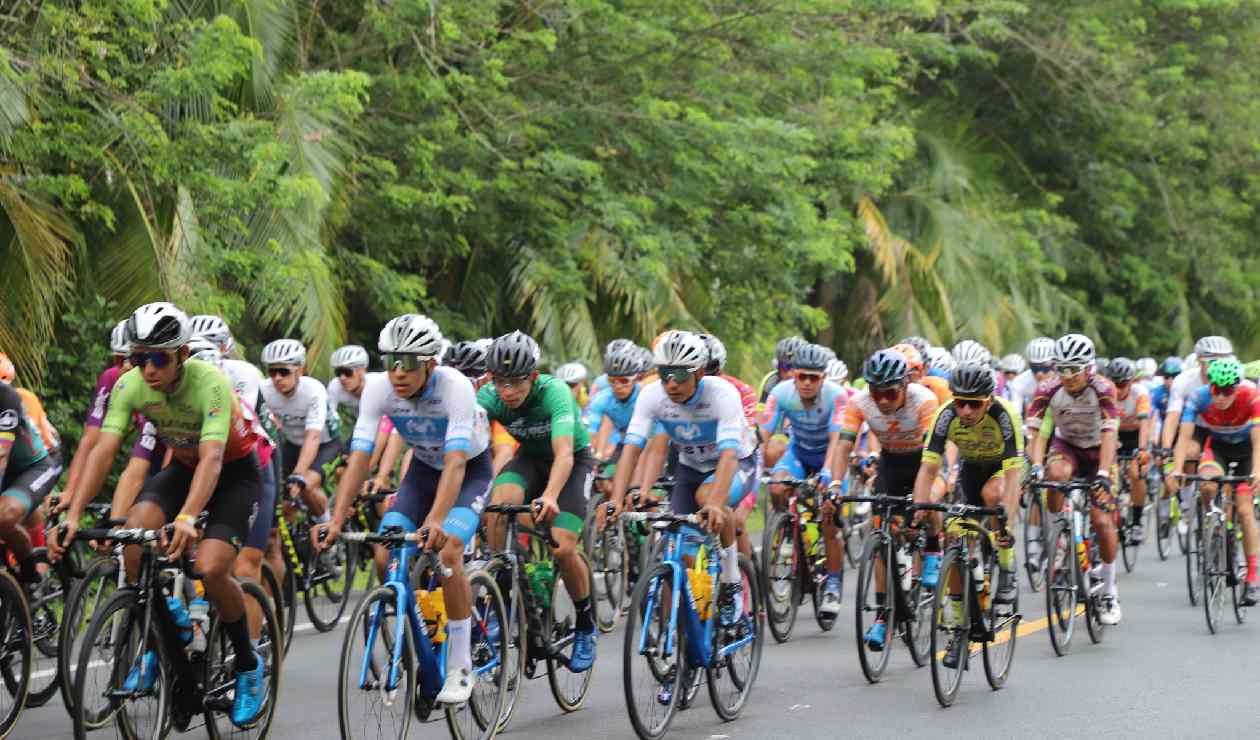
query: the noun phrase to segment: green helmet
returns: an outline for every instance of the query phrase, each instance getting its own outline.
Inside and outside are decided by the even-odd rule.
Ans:
[[[1220,387],[1231,387],[1238,384],[1243,376],[1243,367],[1237,360],[1229,358],[1213,359],[1208,368],[1208,380],[1212,385]]]

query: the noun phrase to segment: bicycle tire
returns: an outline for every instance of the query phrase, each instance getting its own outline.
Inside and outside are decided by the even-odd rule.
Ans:
[[[1190,602],[1192,606],[1198,606],[1198,602],[1201,586],[1199,582],[1202,566],[1200,561],[1202,556],[1202,523],[1200,518],[1196,515],[1191,528],[1187,534],[1188,546],[1185,552],[1187,583]],[[1195,506],[1196,513],[1201,504],[1196,498]]]
[[[261,740],[267,737],[278,705],[283,649],[282,631],[270,598],[262,586],[251,580],[239,580],[244,599],[255,601],[261,617],[255,650],[264,662],[268,696],[255,720],[244,727],[237,727],[230,719],[230,701],[222,706],[226,693],[221,697],[209,691],[203,699],[206,705],[204,713],[205,728],[211,740],[242,740],[246,738]],[[233,647],[217,615],[212,621],[208,632],[202,686],[206,687],[223,686],[234,679],[234,654],[231,662],[226,657]],[[222,727],[221,722],[226,722],[227,728]]]
[[[1080,569],[1071,528],[1067,521],[1060,518],[1055,522],[1048,552],[1047,571],[1045,586],[1047,625],[1052,648],[1057,656],[1063,656],[1070,652],[1081,594],[1078,589],[1076,574]]]
[[[866,550],[860,562],[855,597],[855,630],[859,663],[864,676],[871,683],[879,682],[889,663],[891,648],[897,627],[896,599],[887,597],[887,590],[893,586],[894,570],[889,566],[893,561],[889,536],[881,530],[876,530],[866,540]],[[883,608],[885,625],[885,636],[882,650],[874,651],[868,645],[865,638],[866,631],[877,621],[880,610],[876,593],[876,568],[883,568],[885,575],[885,604]]]
[[[38,582],[26,592],[31,623],[31,674],[28,685],[27,709],[43,706],[60,690],[60,661],[58,656],[61,615],[65,613],[65,601],[73,581],[65,563],[53,564],[48,562],[46,548],[35,548],[33,555],[40,562],[49,566]]]
[[[60,626],[58,650],[59,669],[61,678],[60,686],[64,707],[73,714],[74,671],[77,667],[77,655],[81,640],[97,608],[104,603],[116,589],[119,566],[116,557],[97,557],[84,572],[84,577],[75,582],[68,595]],[[87,729],[96,729],[100,725],[89,721]]]
[[[1001,614],[1002,605],[998,604],[992,590],[997,584],[993,583],[990,587],[989,605],[986,611],[986,625],[993,636],[994,640],[985,640],[982,644],[982,657],[987,681],[994,691],[1000,690],[1009,678],[1017,643],[1019,618],[1019,592],[1016,588],[1016,602],[1010,606],[1010,615]],[[995,549],[989,551],[987,569],[995,578],[1000,577],[997,553]],[[999,620],[1006,620],[1005,624],[999,625]]]
[[[497,735],[507,689],[506,675],[502,662],[507,653],[507,633],[502,627],[506,622],[506,614],[501,594],[494,580],[483,569],[468,573],[472,602],[470,649],[474,671],[478,671],[478,678],[471,698],[464,705],[444,707],[447,724],[453,740],[491,740]],[[479,670],[497,660],[498,670]],[[499,625],[497,637],[492,634],[492,624]],[[493,697],[483,690],[493,685]]]
[[[129,589],[115,592],[105,604],[98,608],[85,634],[75,673],[73,732],[76,740],[86,740],[87,730],[84,699],[94,664],[106,666],[107,688],[114,689],[122,686],[142,650],[154,650],[159,674],[153,685],[158,694],[155,702],[156,716],[147,725],[154,729],[150,732],[138,732],[122,699],[110,699],[110,708],[103,712],[105,719],[98,726],[113,718],[119,735],[127,740],[137,740],[167,731],[170,722],[171,702],[170,664],[166,654],[166,647],[156,623],[150,623],[149,631],[133,648],[132,644],[137,638],[134,634],[145,621],[136,591]],[[93,661],[94,647],[106,632],[108,636],[104,656]],[[94,689],[92,696],[105,695],[104,691]],[[114,623],[115,614],[120,620],[119,624]]]
[[[1167,561],[1172,549],[1173,525],[1171,519],[1171,503],[1167,509],[1162,504],[1162,489],[1151,488],[1148,484],[1148,500],[1154,500],[1155,517],[1155,536],[1158,556],[1161,561]]]
[[[615,628],[624,601],[625,581],[628,576],[628,567],[623,527],[620,521],[611,524],[601,532],[597,532],[597,509],[593,509],[588,515],[583,532],[583,547],[595,571],[593,575],[597,590],[593,597],[597,626],[601,633],[609,633]]]
[[[931,670],[933,690],[938,703],[943,707],[950,707],[956,699],[969,657],[970,617],[972,580],[970,570],[965,567],[960,549],[955,546],[948,549],[943,556],[940,574],[933,604],[931,651]],[[952,668],[943,665],[948,640],[951,638],[962,641],[959,664]],[[958,582],[962,584],[962,596],[960,610],[951,615],[947,583]]]
[[[284,655],[287,655],[292,636],[289,631],[291,627],[287,618],[287,606],[284,601],[284,589],[269,562],[264,559],[261,564],[259,584],[267,595],[273,612],[280,629],[280,642]]]
[[[1183,555],[1188,555],[1190,550],[1192,534],[1195,522],[1193,521],[1187,521],[1187,532],[1183,535],[1178,528],[1177,535],[1179,549]],[[1186,521],[1188,517],[1194,509],[1187,511],[1187,507],[1181,506],[1180,490],[1173,491],[1171,495],[1178,498],[1178,507],[1179,517],[1181,521]],[[1198,494],[1197,485],[1190,486],[1190,494],[1185,498],[1197,503],[1198,499]]]
[[[1233,611],[1237,624],[1243,624],[1246,620],[1248,607],[1243,604],[1246,585],[1246,569],[1245,558],[1239,559],[1243,549],[1243,542],[1237,538],[1241,531],[1241,523],[1236,508],[1233,516],[1234,526],[1227,540],[1227,557],[1226,561],[1232,578],[1231,598]]]
[[[930,657],[930,637],[934,590],[924,586],[921,581],[921,572],[922,552],[916,553],[921,565],[913,577],[911,590],[905,599],[911,613],[899,620],[903,623],[903,639],[916,666],[920,668],[928,664]],[[898,605],[898,611],[902,611]]]
[[[566,713],[575,711],[581,707],[589,690],[595,666],[581,673],[574,673],[570,671],[566,660],[556,653],[555,645],[570,643],[575,630],[576,611],[563,579],[557,573],[553,587],[551,603],[544,621],[543,635],[547,645],[548,683],[557,705]],[[588,576],[588,594],[594,595],[593,572],[585,554],[578,550],[577,555],[583,560]],[[577,678],[562,686],[565,675]],[[572,616],[561,613],[567,608],[573,610]]]
[[[785,512],[774,513],[764,530],[761,557],[762,563],[763,590],[766,595],[766,619],[770,631],[777,643],[788,642],[794,628],[800,601],[800,582],[797,575],[799,550],[796,544],[791,517]],[[790,560],[784,564],[782,557],[785,551],[785,544],[791,547]]]
[[[385,636],[392,636],[394,626],[389,622],[399,618],[394,590],[386,586],[380,586],[364,595],[350,616],[344,637],[339,662],[339,676],[337,694],[340,737],[345,740],[361,737],[379,740],[385,736],[380,721],[370,723],[356,719],[348,706],[353,694],[379,695],[382,678],[392,660],[393,646]],[[403,674],[400,684],[392,691],[392,700],[379,704],[398,709],[397,740],[405,740],[413,717],[412,700],[416,692],[415,660],[410,629],[404,626],[403,631],[404,640],[398,665]],[[378,645],[384,649],[384,658],[367,659],[368,651],[374,656]],[[364,654],[356,657],[354,648],[362,643],[365,647]],[[367,686],[362,685],[359,679],[366,665]],[[369,726],[376,731],[364,734],[359,731]],[[372,619],[377,629],[373,630]]]
[[[671,622],[669,592],[672,588],[673,569],[665,563],[658,563],[642,574],[631,597],[626,617],[623,647],[623,693],[632,727],[641,740],[657,740],[664,737],[677,711],[681,691],[676,690],[686,659],[686,633]],[[661,710],[661,716],[648,718],[641,716],[635,691],[638,681],[650,677],[651,683],[646,684],[645,709]],[[674,642],[672,655],[665,654],[664,648],[671,636]],[[644,653],[638,651],[641,637],[645,642]],[[668,699],[663,703],[658,700],[667,689]],[[660,663],[656,662],[657,657],[664,658]],[[653,610],[645,615],[649,607]]]
[[[303,586],[303,601],[309,618],[316,629],[323,633],[334,630],[348,606],[355,569],[354,552],[345,540],[338,540],[321,553],[309,547],[304,565],[305,579]],[[333,561],[334,567],[339,568],[340,572],[327,573],[325,565],[320,562],[321,557]],[[322,611],[325,607],[323,600],[328,601],[329,611]]]
[[[1224,604],[1224,591],[1226,587],[1225,535],[1224,524],[1215,516],[1211,516],[1212,521],[1204,527],[1204,540],[1205,545],[1200,557],[1201,571],[1200,582],[1202,603],[1207,624],[1210,634],[1216,634],[1220,628]]]
[[[506,632],[507,653],[503,659],[508,671],[506,678],[505,697],[498,724],[498,732],[504,732],[514,713],[520,693],[520,688],[525,678],[525,669],[527,658],[528,624],[524,606],[519,590],[514,583],[503,603],[509,616],[504,620],[509,626]],[[485,572],[497,585],[500,581],[499,572],[508,567],[500,560],[493,560],[485,567]]]
[[[1046,557],[1048,538],[1046,534],[1050,527],[1047,523],[1047,519],[1040,492],[1030,492],[1026,516],[1024,517],[1022,537],[1025,569],[1031,590],[1037,592],[1041,590],[1046,580]],[[1031,548],[1032,542],[1040,542],[1040,555]],[[1033,524],[1034,514],[1038,523]],[[1037,531],[1032,531],[1035,526]]]
[[[8,571],[4,570],[0,575],[0,665],[4,666],[4,680],[8,694],[12,699],[12,706],[0,716],[0,739],[5,738],[11,733],[28,701],[33,658],[32,626],[30,614],[22,588]]]
[[[838,615],[826,615],[821,612],[822,599],[828,574],[826,569],[825,536],[820,529],[819,536],[810,548],[805,557],[807,583],[802,585],[808,585],[815,619],[821,631],[827,632],[833,629],[837,621]]]
[[[1076,569],[1079,588],[1085,596],[1085,622],[1088,634],[1092,643],[1097,644],[1103,640],[1104,626],[1101,621],[1101,590],[1095,591],[1092,584],[1090,575],[1096,561],[1091,557],[1088,570]],[[1091,532],[1091,545],[1096,542],[1096,533]],[[1104,588],[1100,584],[1099,589]]]
[[[758,616],[761,602],[760,586],[752,561],[742,555],[738,558],[743,586],[741,624],[744,629],[752,632],[751,640],[745,644],[747,650],[741,648],[719,658],[719,650],[723,647],[724,629],[718,623],[714,630],[714,649],[710,664],[705,670],[711,703],[718,716],[725,721],[731,721],[738,716],[747,702],[758,673],[765,635],[758,629]],[[727,680],[736,690],[730,693],[731,701],[723,701],[721,684]],[[748,656],[747,665],[736,669],[734,656],[747,652]],[[711,617],[716,620],[720,619],[716,609]]]
[[[285,575],[282,582],[283,604],[284,613],[282,619],[285,626],[284,633],[284,646],[286,655],[291,645],[296,629],[298,598],[297,576],[291,564],[286,561]]]

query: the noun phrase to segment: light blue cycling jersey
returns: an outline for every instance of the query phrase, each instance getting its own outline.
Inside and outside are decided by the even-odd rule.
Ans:
[[[432,468],[442,469],[444,454],[453,451],[464,451],[471,460],[489,447],[489,426],[485,410],[478,405],[471,381],[458,371],[445,365],[434,368],[426,385],[412,398],[402,398],[396,394],[386,373],[367,375],[351,444],[351,451],[372,453],[381,416],[388,416],[403,439],[414,451],[415,458]]]
[[[618,400],[610,388],[604,390],[594,396],[588,405],[586,413],[588,431],[592,439],[596,439],[605,416],[611,420],[614,429],[609,438],[609,443],[615,445],[620,444],[624,433],[630,423],[636,403],[641,391],[641,384],[636,383],[633,392],[623,401]]]
[[[590,389],[590,394],[592,398],[604,391],[610,389],[610,385],[607,373],[602,373],[593,380]]]
[[[668,397],[661,383],[653,383],[642,388],[635,406],[633,415],[624,437],[625,444],[643,447],[655,421],[659,424],[679,449],[679,463],[700,472],[713,472],[723,451],[730,449],[736,450],[738,458],[743,459],[753,454],[755,447],[751,429],[744,416],[740,393],[731,383],[719,377],[702,377],[692,398],[681,404],[674,403]]]
[[[789,423],[787,430],[791,442],[802,450],[818,452],[825,451],[828,446],[830,433],[840,431],[844,405],[847,400],[847,393],[843,387],[831,381],[825,381],[812,405],[806,408],[791,378],[777,384],[768,396],[761,426],[763,432],[770,435],[783,431],[785,421]]]

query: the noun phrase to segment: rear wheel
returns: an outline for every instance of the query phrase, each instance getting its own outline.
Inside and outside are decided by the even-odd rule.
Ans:
[[[41,706],[58,693],[61,677],[59,654],[60,623],[65,610],[67,592],[72,582],[65,564],[52,565],[48,563],[46,550],[38,548],[34,555],[47,569],[39,581],[28,593],[28,603],[31,621],[32,658],[30,683],[27,707],[32,708]]]
[[[551,605],[543,626],[543,636],[547,651],[548,680],[555,702],[566,712],[576,711],[582,704],[588,691],[595,666],[579,674],[570,671],[566,655],[571,654],[575,631],[576,609],[562,578],[557,575],[553,588]],[[578,552],[586,568],[588,579],[588,594],[595,594],[591,566],[584,553]]]
[[[1104,626],[1101,620],[1102,606],[1102,594],[1105,587],[1102,581],[1095,582],[1093,574],[1093,566],[1099,562],[1097,558],[1091,557],[1089,570],[1076,569],[1078,587],[1083,595],[1085,607],[1085,623],[1091,642],[1095,644],[1102,642],[1104,631]],[[1096,534],[1091,533],[1091,549],[1096,546]]]
[[[989,586],[991,590],[987,612],[987,622],[994,639],[983,643],[983,659],[986,677],[992,689],[997,690],[1003,687],[1010,674],[1016,643],[1019,620],[1018,588],[1016,591],[1016,601],[1012,604],[998,604],[992,589],[996,588],[996,582]],[[995,575],[999,573],[996,551],[989,554],[989,572]]]
[[[790,638],[794,625],[800,600],[800,584],[797,574],[797,559],[798,555],[791,517],[786,512],[779,512],[772,515],[764,531],[761,558],[763,565],[761,569],[765,583],[767,619],[770,631],[778,643],[786,642]]]
[[[1243,554],[1242,529],[1236,510],[1234,516],[1234,526],[1232,530],[1227,531],[1227,563],[1230,573],[1229,581],[1232,585],[1231,592],[1232,605],[1237,624],[1245,623],[1248,607],[1242,604],[1246,587],[1246,562]]]
[[[468,575],[472,594],[471,634],[470,647],[473,669],[478,679],[470,700],[462,705],[444,708],[448,727],[454,739],[476,738],[480,740],[488,740],[496,735],[506,696],[508,670],[503,663],[507,655],[507,630],[502,628],[507,620],[502,598],[494,581],[485,571],[473,571]]]
[[[620,522],[612,522],[601,532],[596,532],[598,507],[588,514],[583,532],[585,549],[593,569],[593,578],[596,589],[593,595],[593,603],[597,624],[601,632],[608,633],[614,629],[624,603],[629,568],[625,546],[625,532]]]
[[[1121,548],[1121,553],[1126,573],[1131,573],[1137,565],[1140,548],[1140,544],[1135,538],[1131,522],[1132,510],[1120,513],[1126,520],[1118,530]]]
[[[1078,590],[1077,574],[1080,569],[1071,531],[1066,521],[1059,520],[1053,525],[1047,551],[1047,566],[1045,584],[1046,610],[1048,624],[1047,629],[1054,652],[1060,657],[1069,652],[1074,632],[1080,594]]]
[[[211,740],[221,740],[225,738],[258,740],[267,737],[279,698],[280,678],[283,647],[280,627],[268,596],[261,586],[251,581],[245,581],[240,584],[246,601],[247,613],[253,611],[261,616],[257,631],[251,630],[255,653],[263,664],[266,698],[255,720],[244,727],[237,727],[230,718],[236,675],[236,654],[220,619],[215,619],[208,634],[203,685],[207,691],[204,697],[206,728]]]
[[[1172,539],[1174,534],[1171,513],[1171,501],[1162,497],[1162,490],[1159,486],[1148,483],[1148,497],[1155,502],[1155,531],[1157,550],[1158,555],[1161,561],[1166,560],[1172,550]],[[1156,476],[1151,480],[1159,480]]]
[[[758,673],[764,637],[760,630],[757,617],[761,601],[760,587],[756,572],[750,560],[740,555],[739,563],[742,585],[742,599],[737,623],[730,628],[721,627],[719,616],[712,617],[719,622],[714,631],[714,654],[706,671],[711,702],[716,712],[723,720],[730,721],[737,717],[747,702]]]
[[[339,671],[338,694],[338,713],[342,739],[369,738],[380,740],[388,738],[406,739],[412,716],[411,699],[417,690],[410,630],[403,624],[404,641],[399,662],[394,662],[392,641],[398,622],[395,591],[382,585],[365,595],[351,615],[343,640]]]
[[[905,602],[913,611],[903,621],[905,625],[904,639],[911,652],[911,656],[917,667],[923,667],[930,660],[932,617],[934,591],[922,585],[920,578],[917,574],[912,581],[912,588]],[[921,552],[919,556],[920,562],[922,558]]]
[[[892,587],[892,569],[888,536],[882,531],[876,531],[866,540],[866,550],[860,562],[855,595],[855,628],[859,661],[864,675],[869,682],[875,683],[880,680],[889,662],[892,640],[896,627],[895,600],[876,592],[876,570],[883,571],[886,590]],[[881,649],[875,650],[867,643],[866,634],[880,618],[885,622],[884,635]]]
[[[969,616],[970,602],[969,594],[970,574],[959,556],[959,550],[951,548],[943,557],[932,613],[931,670],[934,693],[939,703],[945,707],[950,706],[956,698],[969,655],[970,620]],[[947,648],[956,641],[962,644],[956,648],[959,659],[954,667],[944,665]],[[960,584],[958,591],[951,594],[950,583]]]
[[[348,606],[352,583],[356,569],[352,551],[347,541],[339,540],[322,552],[308,546],[304,564],[305,578],[303,598],[307,613],[316,629],[321,632],[328,632],[335,628]]]
[[[98,608],[109,600],[116,589],[119,565],[117,559],[101,557],[91,562],[81,579],[73,585],[67,599],[60,626],[58,654],[62,699],[67,710],[73,715],[74,672],[77,668],[79,651],[82,646],[85,632]],[[89,716],[86,720],[87,729],[95,729],[100,726],[95,718]]]

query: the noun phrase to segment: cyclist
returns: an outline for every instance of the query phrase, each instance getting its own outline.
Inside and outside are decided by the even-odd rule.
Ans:
[[[221,355],[220,367],[227,375],[237,396],[249,405],[256,413],[260,420],[267,419],[265,404],[261,396],[261,387],[264,381],[261,371],[251,363],[231,356],[236,346],[229,327],[223,319],[214,315],[198,315],[191,318],[193,338],[204,338],[216,345]],[[274,435],[275,430],[268,429],[268,435]]]
[[[991,351],[977,340],[965,339],[955,344],[950,353],[957,365],[968,364],[980,364],[989,367],[994,374],[996,393],[1001,396],[1005,396],[1005,389],[1006,379],[1003,374],[993,369],[993,357]]]
[[[615,352],[630,349],[640,350],[632,340],[623,338],[619,338],[611,341],[606,345],[604,352],[604,357],[606,358]],[[609,385],[609,379],[607,373],[605,372],[599,375],[591,382],[590,393],[592,399],[601,392],[608,389]],[[646,372],[646,364],[644,364],[644,369]]]
[[[7,371],[13,366],[6,356],[0,353],[0,538],[8,547],[18,565],[19,576],[25,583],[35,583],[39,578],[32,552],[32,539],[24,523],[29,515],[36,510],[60,477],[63,468],[58,458],[50,452],[22,397],[11,384],[13,376]]]
[[[910,382],[908,365],[902,352],[893,350],[879,350],[864,363],[863,374],[868,387],[854,395],[844,407],[837,443],[829,458],[837,480],[830,485],[834,489],[840,488],[847,475],[851,453],[864,426],[869,427],[869,435],[877,442],[879,451],[874,489],[880,495],[896,496],[911,494],[920,463],[925,435],[939,405],[934,393],[920,384]],[[934,534],[925,548],[922,576],[924,584],[929,587],[935,586],[940,560],[939,536]],[[886,640],[886,627],[883,614],[879,614],[864,637],[871,650],[882,650]],[[882,604],[886,593],[882,565],[876,568],[876,602]],[[834,506],[830,500],[824,504],[823,522],[834,522]],[[944,482],[938,478],[933,494],[944,497]],[[831,566],[830,541],[828,555]]]
[[[276,418],[280,429],[282,469],[289,495],[299,495],[317,521],[327,521],[327,498],[321,489],[324,479],[325,467],[340,455],[339,418],[330,406],[325,386],[316,379],[305,374],[306,348],[294,339],[282,339],[271,342],[263,348],[262,359],[268,378],[261,387],[263,397],[271,414]]]
[[[171,303],[151,303],[138,308],[126,323],[133,367],[115,385],[98,444],[91,454],[76,489],[65,492],[71,502],[62,537],[49,539],[50,551],[58,558],[73,538],[84,508],[100,489],[136,412],[143,411],[156,428],[158,437],[172,450],[173,463],[148,480],[128,514],[126,527],[154,529],[173,521],[174,527],[167,549],[168,556],[177,557],[202,536],[195,527],[196,517],[204,510],[208,515],[203,537],[196,547],[196,570],[201,573],[207,599],[215,606],[221,624],[233,647],[237,674],[231,720],[238,726],[254,722],[266,698],[263,661],[252,646],[242,590],[231,574],[238,547],[246,537],[258,509],[262,484],[255,448],[258,438],[255,424],[236,397],[225,374],[205,362],[189,359],[187,345],[191,335],[190,319]],[[159,671],[156,653],[149,650],[132,668],[123,687],[130,690],[152,689]],[[128,547],[124,557],[128,579],[134,582],[139,564],[139,547]]]
[[[1131,458],[1122,474],[1128,477],[1132,500],[1129,512],[1120,512],[1121,516],[1129,515],[1130,519],[1130,535],[1136,544],[1143,541],[1142,514],[1147,498],[1147,486],[1145,476],[1150,435],[1151,401],[1145,386],[1137,382],[1137,368],[1135,362],[1126,357],[1115,357],[1109,367],[1108,376],[1116,388],[1119,411],[1118,436],[1118,454]]]
[[[775,366],[761,381],[758,391],[758,403],[764,403],[772,390],[781,382],[789,377],[791,373],[791,358],[796,349],[805,343],[804,339],[798,336],[792,336],[781,339],[777,342],[774,353],[774,360]]]
[[[1029,418],[1037,423],[1030,445],[1031,478],[1040,479],[1048,446],[1049,454],[1044,473],[1052,481],[1067,481],[1075,476],[1092,480],[1090,515],[1103,561],[1100,572],[1106,587],[1100,621],[1109,625],[1119,624],[1122,615],[1116,584],[1115,562],[1118,548],[1118,538],[1113,516],[1115,509],[1110,472],[1116,456],[1119,409],[1114,384],[1094,371],[1095,347],[1089,338],[1079,334],[1067,334],[1055,342],[1054,358],[1057,380],[1040,385],[1028,409]],[[1039,425],[1048,412],[1053,416],[1053,440],[1047,440]],[[1062,509],[1062,495],[1051,490],[1049,498],[1049,511]]]
[[[1016,394],[1011,385],[1015,378],[1027,368],[1027,364],[1022,355],[1015,353],[1004,355],[998,362],[997,368],[1004,378],[1004,386],[1001,396],[1009,401],[1016,398]],[[1016,405],[1017,410],[1022,411],[1022,406]]]
[[[1175,378],[1169,390],[1161,436],[1161,447],[1172,450],[1179,442],[1177,435],[1181,427],[1180,423],[1185,398],[1196,390],[1208,384],[1207,367],[1213,359],[1233,356],[1232,343],[1224,337],[1212,335],[1201,337],[1196,341],[1193,352],[1183,359],[1181,372]],[[1195,438],[1187,442],[1187,460],[1197,460],[1201,453],[1202,435],[1197,433]],[[1184,486],[1178,493],[1183,512],[1189,511],[1188,488]],[[1183,515],[1178,523],[1178,532],[1185,535],[1189,530],[1189,517]],[[1184,472],[1193,472],[1194,462],[1190,462]]]
[[[720,536],[722,561],[718,604],[720,621],[725,628],[737,624],[739,596],[742,588],[732,508],[757,484],[757,463],[753,433],[743,414],[738,390],[719,377],[706,377],[708,350],[702,338],[690,332],[672,331],[657,346],[654,357],[661,381],[643,389],[625,438],[625,449],[614,481],[612,497],[614,518],[623,510],[625,495],[636,464],[653,424],[660,423],[679,450],[676,480],[669,499],[674,514],[702,513],[708,529]],[[608,512],[601,506],[601,522],[607,522]]]
[[[914,486],[914,501],[929,502],[932,498],[931,489],[937,479],[946,441],[957,445],[960,462],[959,485],[966,503],[973,506],[1002,507],[1007,513],[1007,522],[997,536],[999,578],[995,599],[997,604],[1012,605],[1017,597],[1013,544],[1014,538],[1010,528],[1018,512],[1023,456],[1022,434],[1018,421],[1018,413],[1010,402],[996,395],[994,374],[987,363],[961,363],[952,372],[950,383],[953,399],[939,409],[931,424],[931,431]],[[956,667],[961,659],[962,642],[951,639],[941,663],[947,667]],[[950,604],[957,611],[962,611],[959,597]],[[931,520],[923,511],[915,518]],[[948,584],[956,590],[959,584]]]
[[[642,357],[633,344],[615,346],[604,358],[604,376],[608,387],[594,396],[588,407],[587,432],[595,437],[594,454],[603,463],[613,467],[614,472],[623,450],[623,438],[641,390],[642,372]],[[611,491],[611,481],[601,480],[598,485],[602,494],[607,497]]]
[[[1243,606],[1256,606],[1260,592],[1257,582],[1257,556],[1260,546],[1252,500],[1252,489],[1259,477],[1252,464],[1260,454],[1260,391],[1243,381],[1241,364],[1233,358],[1216,358],[1208,366],[1208,385],[1197,389],[1186,398],[1181,418],[1181,428],[1174,454],[1173,471],[1181,470],[1191,443],[1196,436],[1203,440],[1203,450],[1199,468],[1203,475],[1224,474],[1230,465],[1237,465],[1231,474],[1251,477],[1251,481],[1235,486],[1233,503],[1242,524],[1247,569]],[[1216,484],[1204,482],[1199,489],[1204,501],[1209,503],[1216,493]]]
[[[932,392],[937,397],[938,405],[949,401],[950,393],[947,378],[928,375],[925,361],[921,352],[912,344],[904,342],[893,346],[892,350],[898,352],[905,358],[908,369],[908,382],[922,385]]]
[[[555,376],[566,383],[569,387],[579,408],[583,409],[587,404],[588,398],[586,383],[588,372],[585,366],[576,361],[563,364],[555,370]]]
[[[558,546],[553,548],[556,564],[576,610],[574,644],[569,667],[576,674],[590,669],[596,657],[595,626],[588,569],[577,549],[595,466],[586,429],[580,424],[578,407],[565,382],[537,371],[540,350],[532,337],[517,331],[496,338],[486,359],[493,381],[479,390],[476,399],[492,421],[500,422],[521,446],[494,480],[492,495],[493,504],[516,504],[533,501],[538,521],[553,524],[552,534]],[[505,528],[498,516],[488,535],[493,547],[504,546]],[[511,592],[511,582],[498,584],[505,594]]]
[[[758,409],[757,395],[752,388],[736,377],[724,373],[727,357],[727,351],[723,342],[715,336],[708,334],[699,334],[709,352],[709,361],[706,367],[706,376],[719,377],[733,385],[740,394],[744,415],[751,429],[757,429]],[[735,522],[737,542],[740,553],[752,560],[754,554],[747,526],[747,520],[756,506],[759,486],[754,484],[749,492],[734,508],[733,515]],[[759,480],[761,476],[760,463],[754,478]]]
[[[854,390],[848,385],[849,375],[849,370],[847,365],[843,360],[837,359],[833,359],[828,364],[826,370],[826,375],[828,380],[844,387],[850,398],[854,395]]]
[[[409,533],[423,527],[430,534],[423,547],[440,552],[441,562],[451,573],[443,581],[449,644],[446,679],[436,701],[447,705],[468,702],[476,682],[470,651],[471,621],[471,590],[463,568],[463,548],[477,534],[477,514],[493,476],[486,415],[478,406],[472,383],[457,369],[436,364],[443,340],[437,324],[423,315],[407,314],[392,319],[381,331],[378,343],[387,372],[369,374],[365,381],[346,468],[338,486],[334,513],[329,523],[318,525],[312,533],[312,542],[325,548],[339,536],[353,500],[366,478],[381,419],[388,416],[413,452],[413,460],[380,527],[400,526]],[[383,579],[387,561],[384,549],[377,557],[377,570]]]
[[[1054,370],[1053,361],[1054,339],[1042,336],[1029,340],[1024,350],[1024,357],[1027,362],[1027,368],[1016,376],[1008,385],[1012,405],[1027,419],[1025,412],[1035,393],[1038,385],[1052,379]],[[1026,433],[1030,433],[1032,429],[1026,428]]]

